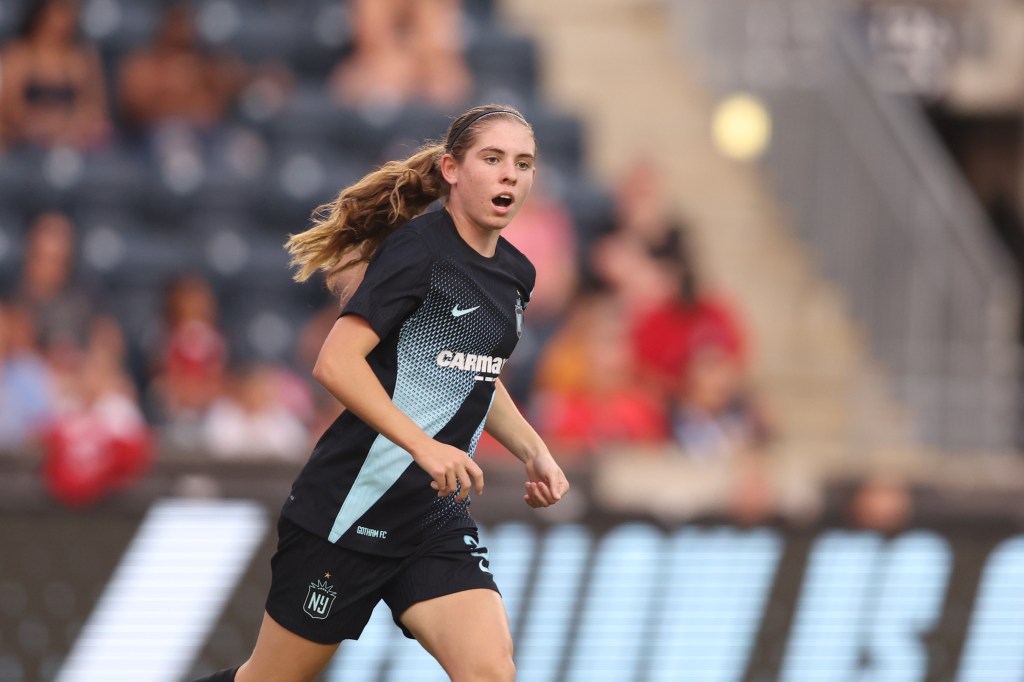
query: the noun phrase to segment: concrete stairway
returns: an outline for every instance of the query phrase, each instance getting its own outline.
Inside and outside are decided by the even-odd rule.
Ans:
[[[789,226],[786,215],[752,167],[726,159],[715,150],[709,133],[714,97],[691,70],[662,0],[504,0],[499,7],[512,29],[534,38],[543,54],[542,87],[548,102],[585,120],[591,173],[610,187],[639,152],[659,159],[680,211],[694,226],[694,241],[704,282],[736,303],[752,334],[755,380],[782,433],[779,453],[827,477],[882,470],[912,477],[927,464],[913,438],[910,418],[887,394],[883,373],[874,365],[860,333],[844,309],[841,293],[823,279]]]

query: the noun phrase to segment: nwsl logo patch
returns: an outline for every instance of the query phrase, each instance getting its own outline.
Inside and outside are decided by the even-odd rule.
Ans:
[[[333,586],[328,585],[326,581],[317,581],[310,584],[303,608],[304,612],[312,618],[317,619],[325,619],[329,614],[331,608],[337,595],[333,590]]]

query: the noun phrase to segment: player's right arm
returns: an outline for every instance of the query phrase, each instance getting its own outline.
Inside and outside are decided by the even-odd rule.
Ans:
[[[479,495],[484,489],[483,471],[466,453],[454,447],[434,440],[394,404],[367,361],[367,355],[380,343],[380,338],[363,316],[349,314],[339,318],[325,340],[313,370],[313,377],[344,405],[372,428],[409,453],[415,461],[433,480],[439,496],[451,495],[461,482],[460,501],[468,495],[472,486]]]

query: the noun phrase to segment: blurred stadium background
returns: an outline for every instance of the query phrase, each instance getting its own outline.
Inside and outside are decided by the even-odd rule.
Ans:
[[[564,503],[538,514],[520,503],[521,471],[491,442],[480,445],[489,490],[473,506],[510,614],[522,680],[852,681],[1024,682],[1024,413],[1021,409],[1022,115],[1024,108],[1024,6],[1016,0],[417,0],[197,0],[167,24],[162,0],[81,0],[24,27],[30,0],[0,2],[0,680],[187,680],[242,661],[254,642],[265,598],[278,509],[312,442],[340,408],[309,381],[309,369],[338,305],[320,283],[292,284],[281,242],[307,224],[312,209],[378,163],[404,155],[470,104],[494,101],[517,105],[535,125],[541,155],[535,195],[508,233],[547,273],[506,381],[563,462],[575,487]],[[441,670],[378,611],[361,641],[344,645],[322,680],[444,680]]]

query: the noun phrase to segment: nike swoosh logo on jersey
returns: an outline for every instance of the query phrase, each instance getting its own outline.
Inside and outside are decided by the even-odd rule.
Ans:
[[[480,306],[475,306],[471,308],[461,309],[456,304],[451,311],[452,317],[459,317],[467,314],[477,310]]]

